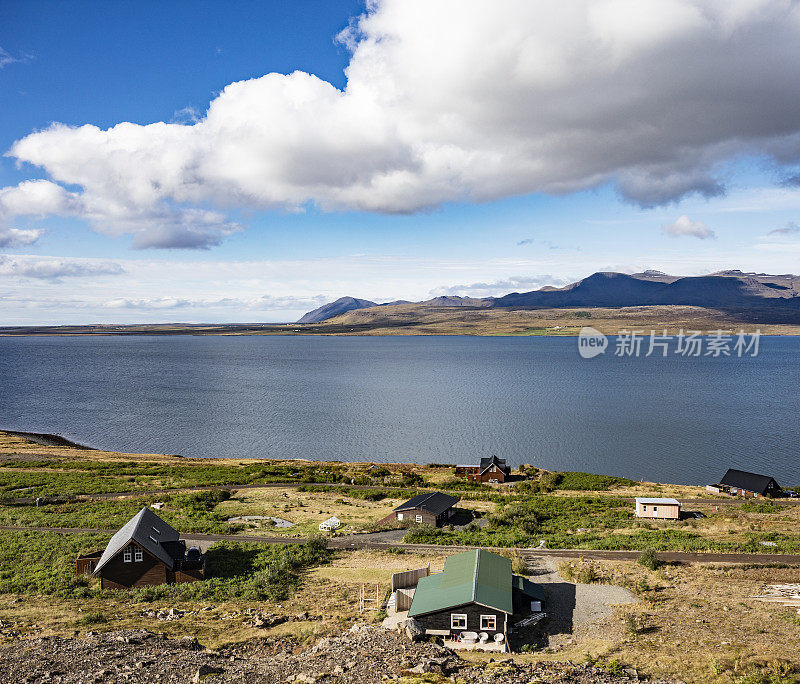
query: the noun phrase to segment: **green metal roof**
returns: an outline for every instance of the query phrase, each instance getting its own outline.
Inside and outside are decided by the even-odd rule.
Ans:
[[[419,579],[408,615],[412,617],[474,602],[509,614],[513,613],[511,560],[485,550],[479,549],[465,552],[446,558],[444,572]]]

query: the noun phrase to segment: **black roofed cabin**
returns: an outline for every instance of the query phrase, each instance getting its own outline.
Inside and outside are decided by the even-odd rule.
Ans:
[[[195,548],[186,549],[186,541],[179,538],[181,534],[146,507],[114,534],[104,551],[85,555],[77,559],[76,569],[79,574],[92,574],[100,578],[102,589],[121,589],[152,585],[198,581],[205,578],[205,555]]]
[[[720,482],[719,489],[732,494],[747,497],[759,498],[778,495],[782,491],[780,486],[772,477],[748,472],[730,468]]]
[[[510,474],[511,470],[506,464],[505,459],[500,459],[493,454],[491,457],[481,458],[479,465],[456,465],[454,474],[459,477],[463,477],[471,481],[491,483],[498,483],[505,482]]]
[[[381,520],[378,524],[384,524],[396,520],[400,522],[408,521],[413,523],[430,525],[439,527],[447,523],[454,513],[453,506],[461,499],[439,492],[432,492],[418,495],[395,508],[391,514]]]

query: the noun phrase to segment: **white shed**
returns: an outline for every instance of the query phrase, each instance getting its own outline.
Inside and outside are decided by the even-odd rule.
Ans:
[[[678,520],[680,517],[681,503],[677,500],[673,498],[652,498],[636,497],[635,502],[635,516],[642,518],[667,519]]]
[[[335,516],[333,516],[318,525],[319,531],[331,531],[335,530],[341,526],[341,521]]]

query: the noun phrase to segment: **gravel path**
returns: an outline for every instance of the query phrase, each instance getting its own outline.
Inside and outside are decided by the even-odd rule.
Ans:
[[[539,557],[529,561],[529,571],[531,580],[544,586],[546,592],[548,619],[544,627],[550,638],[550,646],[557,648],[587,637],[601,636],[604,630],[603,621],[612,613],[612,606],[633,603],[637,600],[634,594],[625,588],[611,585],[593,584],[574,584],[563,579],[557,572],[557,559],[546,557]]]

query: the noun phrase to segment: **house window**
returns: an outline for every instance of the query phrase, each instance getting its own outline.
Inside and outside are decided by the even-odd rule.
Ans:
[[[403,513],[398,513],[397,515],[397,519],[399,520],[403,520]]]
[[[643,512],[647,512],[647,505],[643,505],[642,508],[643,508]]]
[[[481,631],[496,631],[496,615],[480,615],[480,627]]]
[[[658,507],[654,505],[653,510],[654,513],[658,511]]]
[[[415,522],[418,523],[422,523],[423,521],[423,516],[421,515],[416,515],[415,518]]]
[[[123,555],[123,561],[124,563],[128,563],[132,562],[132,551],[130,547],[129,547],[124,550]]]
[[[467,628],[467,614],[451,614],[451,630],[462,630]]]
[[[134,558],[135,562],[142,562],[143,560],[143,552],[141,548],[137,547],[136,547],[134,551]]]

